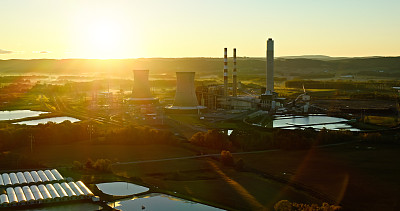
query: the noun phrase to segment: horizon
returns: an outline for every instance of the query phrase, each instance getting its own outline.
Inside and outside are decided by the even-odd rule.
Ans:
[[[55,1],[47,0],[33,2],[25,0],[11,1],[1,1],[0,17],[4,22],[1,26],[5,33],[0,34],[0,59],[112,59],[157,58],[219,58],[223,56],[223,48],[228,47],[228,56],[232,56],[232,48],[236,48],[238,57],[265,57],[266,39],[271,38],[275,41],[275,57],[283,57],[301,55],[328,55],[332,57],[350,57],[399,56],[400,29],[395,27],[400,16],[396,9],[400,7],[400,2],[389,0],[377,2],[371,0],[349,2],[342,0],[333,2],[295,1],[278,2],[268,1],[263,2],[255,1],[248,2],[232,1],[205,1],[197,3],[178,0],[166,1],[87,1],[83,2],[59,0]]]
[[[223,59],[223,57],[202,57],[198,56],[200,57],[150,57],[128,58],[111,58],[107,59],[97,58],[40,58],[22,59],[18,58],[2,59],[0,57],[0,61],[15,60],[122,60],[149,59]],[[317,55],[290,55],[286,56],[282,56],[274,57],[274,59],[304,59],[319,60],[323,60],[323,58],[329,58],[340,60],[341,59],[352,59],[373,58],[395,58],[400,57],[400,55],[390,56],[381,56],[377,55],[373,56],[359,56],[349,57],[339,56]],[[245,58],[252,59],[250,58],[258,59],[262,59],[266,57],[258,56],[249,57],[245,56],[237,56],[237,58]],[[232,56],[228,56],[228,58],[233,58]],[[322,58],[318,58],[318,57],[322,57]]]

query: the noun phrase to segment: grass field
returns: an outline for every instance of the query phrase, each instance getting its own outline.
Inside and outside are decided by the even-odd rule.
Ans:
[[[350,144],[337,147],[321,149],[312,149],[308,151],[285,151],[271,152],[263,154],[251,154],[235,157],[241,157],[248,166],[276,176],[285,177],[289,180],[299,183],[323,193],[327,194],[332,198],[342,203],[347,210],[399,210],[400,194],[400,183],[399,179],[400,173],[400,158],[398,155],[400,151],[400,147],[396,146],[389,146],[381,145],[377,146],[367,145]]]
[[[175,173],[167,173],[167,169],[164,174],[148,174],[140,177],[144,182],[172,192],[176,192],[196,201],[202,202],[224,208],[240,210],[258,210],[267,208],[269,211],[277,201],[284,199],[306,203],[320,203],[322,202],[310,196],[306,193],[302,192],[280,183],[265,179],[255,174],[242,172],[237,172],[229,168],[220,167],[219,162],[209,159],[201,159],[203,160],[177,161],[161,163],[151,167],[159,168],[162,165],[171,171],[180,171]],[[136,165],[136,164],[124,169],[131,173],[140,171],[142,174],[143,165]],[[126,175],[130,177],[135,175]]]
[[[35,148],[35,145],[33,151],[34,159],[43,164],[50,167],[67,166],[71,166],[74,160],[82,162],[86,162],[89,158],[94,160],[102,158],[103,159],[109,159],[114,162],[123,162],[143,160],[157,159],[177,157],[194,155],[194,153],[182,148],[164,145],[144,145],[140,146],[136,145],[91,145],[83,143],[76,143],[78,144],[62,145],[55,145],[43,146]],[[30,153],[27,148],[18,152],[22,153]]]
[[[251,210],[268,208],[271,209],[276,202],[283,199],[287,199],[298,202],[309,203],[317,203],[321,204],[322,202],[304,192],[296,190],[284,184],[270,180],[264,178],[252,173],[242,172],[238,172],[229,167],[224,167],[220,165],[219,161],[209,158],[202,158],[200,159],[192,159],[164,161],[149,163],[145,163],[121,165],[114,165],[112,169],[115,175],[96,172],[67,172],[70,170],[65,170],[69,176],[76,177],[88,181],[99,181],[116,180],[120,181],[123,176],[129,181],[133,178],[139,178],[144,184],[159,187],[160,191],[165,192],[200,202],[227,209],[240,210]],[[155,145],[141,146],[99,145],[76,144],[75,145],[49,146],[34,149],[35,160],[43,164],[48,167],[53,167],[58,168],[62,166],[71,166],[73,160],[84,162],[89,158],[93,159],[104,158],[120,162],[158,159],[175,157],[190,156],[194,154],[191,150],[170,146]],[[25,151],[20,151],[20,153],[28,153]]]

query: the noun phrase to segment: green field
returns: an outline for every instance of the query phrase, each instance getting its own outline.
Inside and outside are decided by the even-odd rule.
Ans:
[[[398,156],[400,149],[398,146],[373,145],[359,144],[358,143],[329,148],[312,149],[307,151],[284,151],[270,152],[262,154],[251,154],[235,157],[241,157],[247,166],[272,175],[286,178],[287,180],[302,184],[315,190],[328,195],[339,203],[342,203],[347,210],[398,210],[399,206],[398,203],[400,199],[400,183],[398,179],[400,174],[400,157]]]

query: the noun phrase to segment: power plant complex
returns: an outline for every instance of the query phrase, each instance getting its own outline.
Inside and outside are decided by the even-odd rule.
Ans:
[[[274,42],[270,37],[267,41],[266,54],[266,89],[261,95],[249,94],[243,88],[244,85],[238,81],[237,62],[237,50],[233,47],[233,58],[232,83],[229,83],[228,58],[228,49],[224,47],[223,70],[223,84],[214,84],[195,87],[195,72],[176,72],[176,87],[175,96],[173,102],[164,108],[167,113],[199,113],[208,110],[238,110],[261,109],[273,113],[278,107],[282,106],[281,100],[277,98],[277,94],[274,90]],[[134,82],[131,96],[127,101],[134,105],[146,105],[158,103],[158,99],[155,98],[151,92],[149,81],[149,70],[133,70],[134,76]]]

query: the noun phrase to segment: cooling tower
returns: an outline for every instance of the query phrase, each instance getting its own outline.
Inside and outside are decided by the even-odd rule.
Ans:
[[[233,78],[233,97],[237,97],[237,79],[236,64],[236,48],[234,48],[233,51],[233,74],[232,72]]]
[[[195,76],[195,72],[176,72],[177,80],[177,84],[175,98],[173,105],[165,108],[170,110],[181,111],[188,112],[186,111],[198,112],[199,109],[203,109],[206,107],[198,105],[198,102],[195,91],[195,86],[194,82]]]
[[[266,73],[267,71],[266,86],[266,94],[272,94],[274,91],[274,42],[270,37],[267,41],[267,49],[266,54],[267,58]]]
[[[177,80],[177,85],[175,99],[173,105],[173,106],[180,107],[196,107],[197,109],[198,104],[197,97],[196,97],[194,81],[195,76],[195,72],[176,72]]]
[[[148,81],[149,74],[149,70],[133,70],[134,76],[134,81],[132,93],[132,97],[128,100],[135,101],[143,102],[148,101],[152,101],[156,100],[152,95],[150,90],[149,79]]]

